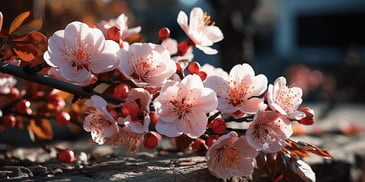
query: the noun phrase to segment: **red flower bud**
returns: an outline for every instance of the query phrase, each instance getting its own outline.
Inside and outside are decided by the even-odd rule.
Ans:
[[[211,128],[214,133],[219,134],[223,134],[226,130],[227,125],[226,124],[225,120],[221,118],[217,118],[215,119],[207,126]]]
[[[203,82],[207,77],[207,73],[203,71],[199,71],[197,74],[201,79]]]
[[[54,95],[49,95],[48,98],[48,103],[49,101],[48,105],[49,109],[61,110],[62,109],[65,107],[66,103],[62,97],[56,94],[52,94]]]
[[[22,114],[26,114],[31,115],[32,113],[32,109],[30,108],[31,104],[32,103],[28,100],[26,99],[22,99],[16,103],[15,107],[16,111]]]
[[[201,150],[204,146],[205,148],[205,141],[204,140],[199,138],[200,139],[197,139],[193,142],[191,146],[192,146],[192,148],[196,150]]]
[[[69,113],[65,112],[60,112],[56,113],[54,118],[56,123],[59,125],[64,126],[70,123],[71,117]]]
[[[153,149],[157,147],[160,142],[162,138],[161,135],[155,132],[151,132],[147,134],[146,135],[143,141],[143,146],[148,149]]]
[[[18,89],[13,87],[14,88],[10,88],[10,91],[7,95],[6,93],[6,97],[12,100],[14,100],[18,98],[20,94],[19,90]]]
[[[154,125],[158,122],[159,118],[158,114],[154,113],[156,112],[153,112],[149,113],[149,114],[151,121],[150,123],[153,125]]]
[[[114,41],[119,42],[120,38],[121,40],[120,28],[116,26],[112,26],[112,27],[108,29],[107,34],[107,39],[113,40]]]
[[[170,30],[168,28],[164,27],[165,28],[161,28],[158,33],[159,39],[162,41],[170,37]]]
[[[138,103],[137,102],[132,100],[133,101],[128,101],[123,104],[121,108],[122,117],[125,117],[129,115],[131,116],[132,121],[138,121],[138,116],[141,111],[141,109]]]
[[[190,47],[189,43],[187,42],[189,41],[183,41],[179,43],[178,46],[178,54],[181,55],[185,55],[188,50]]]
[[[73,162],[75,158],[74,153],[73,151],[69,149],[67,149],[59,151],[58,155],[57,156],[57,157],[60,162],[69,163]]]
[[[191,74],[195,74],[193,73],[197,74],[199,72],[200,68],[200,67],[199,63],[195,62],[191,62],[188,67],[188,72]]]
[[[314,111],[310,108],[306,107],[304,108],[302,108],[298,111],[304,112],[306,115],[306,117],[298,121],[300,124],[307,125],[312,125],[315,121]]]
[[[207,140],[207,142],[206,142],[208,146],[209,147],[213,145],[213,143],[220,137],[217,135],[211,135]]]
[[[127,84],[123,84],[123,83],[118,85],[114,88],[113,92],[113,96],[114,96],[121,99],[126,99],[128,95],[130,89],[128,85]]]
[[[13,115],[5,115],[4,117],[3,115],[2,122],[6,125],[4,126],[11,127],[15,127],[16,125],[16,117]]]

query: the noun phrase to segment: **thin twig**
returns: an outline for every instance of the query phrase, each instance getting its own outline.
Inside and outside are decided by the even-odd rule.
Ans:
[[[44,85],[50,87],[58,89],[66,92],[71,93],[81,98],[89,98],[94,95],[98,95],[102,97],[106,100],[115,104],[119,104],[125,101],[122,100],[111,96],[110,96],[99,93],[91,90],[92,91],[86,91],[83,87],[66,82],[37,73],[27,73],[20,67],[6,63],[2,62],[0,62],[0,72],[7,73],[18,77],[29,81]]]

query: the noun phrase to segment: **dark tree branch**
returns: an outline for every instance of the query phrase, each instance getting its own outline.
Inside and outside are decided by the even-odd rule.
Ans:
[[[2,62],[0,62],[0,72],[1,72],[13,75],[26,80],[54,88],[73,94],[81,98],[89,98],[93,95],[98,95],[102,97],[106,100],[115,104],[119,104],[123,102],[124,101],[117,98],[99,93],[91,90],[92,91],[86,91],[83,87],[69,83],[56,79],[37,73],[27,73],[20,67],[6,63]]]

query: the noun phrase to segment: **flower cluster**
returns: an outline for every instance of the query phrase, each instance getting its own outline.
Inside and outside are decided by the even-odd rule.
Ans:
[[[142,27],[128,29],[126,14],[122,14],[116,20],[103,21],[92,27],[77,21],[69,23],[65,28],[54,33],[48,40],[48,47],[43,56],[44,61],[50,66],[47,71],[50,76],[75,85],[83,85],[89,88],[102,87],[103,93],[93,96],[85,102],[87,109],[83,117],[83,127],[97,144],[109,144],[115,146],[125,146],[131,152],[137,152],[141,146],[150,149],[157,148],[162,135],[168,138],[173,138],[178,143],[179,136],[189,138],[187,148],[191,147],[201,154],[206,155],[208,168],[212,175],[225,180],[233,176],[246,176],[251,174],[260,155],[270,156],[277,160],[289,160],[300,170],[305,166],[307,171],[312,171],[308,165],[301,165],[300,156],[291,150],[300,150],[304,153],[313,151],[301,147],[289,137],[293,134],[292,123],[314,124],[314,113],[308,108],[299,109],[302,99],[302,90],[298,87],[288,87],[284,77],[278,77],[273,84],[269,84],[265,75],[256,73],[250,65],[245,63],[236,65],[228,72],[208,64],[201,66],[193,60],[192,50],[195,47],[207,54],[215,54],[219,52],[209,46],[224,39],[221,30],[211,21],[211,17],[200,8],[193,8],[189,17],[182,10],[177,17],[177,22],[185,33],[188,39],[180,42],[171,38],[169,28],[162,28],[158,33],[159,43],[134,41],[129,43],[128,38],[139,33]],[[0,93],[7,94],[15,83],[15,79],[0,73]],[[232,121],[240,122],[238,128],[230,128],[225,124]],[[119,103],[109,103],[104,96],[111,96],[118,99]],[[58,120],[68,120],[61,113]],[[321,156],[331,156],[322,150]],[[251,123],[245,128],[242,122]],[[286,172],[276,171],[281,174]]]

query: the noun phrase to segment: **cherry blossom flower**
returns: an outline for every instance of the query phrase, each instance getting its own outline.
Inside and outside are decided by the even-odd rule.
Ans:
[[[127,148],[128,153],[137,153],[141,145],[142,145],[145,134],[146,133],[136,133],[133,131],[132,131],[130,127],[126,126],[127,127],[120,128],[116,134],[111,137],[106,139],[106,143],[115,147],[119,146],[123,146]]]
[[[272,153],[278,152],[281,148],[285,146],[285,140],[293,134],[292,126],[290,120],[289,120],[278,113],[273,111],[259,111],[254,117],[253,122],[249,126],[246,132],[246,136],[248,143],[252,146],[258,151],[262,151]]]
[[[77,21],[68,24],[64,30],[60,30],[54,33],[49,39],[48,49],[44,54],[45,61],[51,66],[59,69],[61,75],[67,80],[74,82],[83,82],[91,78],[92,73],[100,73],[113,70],[118,64],[120,53],[118,44],[110,40],[106,40],[99,29],[94,28],[90,28],[85,24]]]
[[[137,86],[145,88],[146,87],[161,87],[167,80],[170,77],[176,72],[176,66],[175,62],[171,59],[168,50],[164,47],[160,45],[149,43],[135,43],[130,46],[128,51],[122,49],[122,54],[120,63],[118,68],[125,76],[133,81]]]
[[[225,179],[229,178],[233,176],[244,176],[250,174],[253,170],[254,162],[254,158],[259,154],[256,150],[248,144],[245,136],[238,137],[238,133],[232,131],[227,134],[220,137],[208,150],[206,154],[208,170],[210,171],[210,173],[219,178]]]
[[[289,88],[286,85],[286,80],[284,77],[280,77],[275,80],[274,85],[270,84],[268,88],[267,100],[269,105],[271,109],[276,111],[283,115],[289,117],[287,118],[299,120],[305,117],[305,113],[302,112],[297,110],[299,106],[302,102],[302,92],[301,88],[297,87],[293,87]]]
[[[196,7],[191,10],[189,24],[188,22],[188,18],[185,12],[180,11],[177,18],[177,22],[197,48],[201,50],[206,54],[216,54],[218,50],[208,47],[223,39],[223,35],[220,29],[211,22],[210,17],[207,13],[204,13],[202,9]]]
[[[160,119],[156,125],[156,130],[160,133],[170,137],[180,136],[183,132],[191,137],[196,137],[200,136],[205,132],[207,125],[207,118],[206,114],[216,109],[218,103],[215,92],[209,88],[205,88],[199,76],[195,75],[187,75],[181,82],[173,81],[169,81],[161,88],[160,95],[155,99],[154,104],[156,110],[160,117]]]
[[[214,75],[208,76],[208,77],[205,83],[208,88],[212,88],[217,94],[218,100],[218,110],[236,117],[240,117],[246,114],[255,114],[259,109],[263,109],[267,106],[264,103],[262,98],[257,98],[257,96],[263,94],[267,87],[267,78],[262,74],[255,76],[254,71],[251,66],[245,63],[241,65],[237,65],[232,68],[228,77],[225,73],[221,73]]]
[[[202,71],[203,71],[207,74],[207,78],[211,76],[217,76],[225,78],[228,78],[229,77],[227,72],[225,71],[221,68],[217,68],[212,65],[208,64],[204,64],[200,69]]]
[[[119,132],[119,128],[116,120],[111,116],[106,107],[107,107],[107,103],[102,97],[94,95],[90,98],[92,99],[87,100],[85,104],[90,107],[94,107],[95,109],[96,110],[92,110],[90,114],[85,118],[84,123],[84,127],[85,131],[90,132],[91,132],[92,139],[97,143],[100,144],[104,144],[107,138],[111,138],[112,137],[117,133]]]
[[[140,113],[132,113],[134,114],[143,116],[143,118],[136,120],[134,120],[129,114],[127,117],[118,119],[118,122],[127,126],[130,127],[131,130],[136,133],[144,133],[149,131],[150,116],[149,115],[150,110],[151,96],[148,91],[142,88],[134,88],[129,91],[128,97],[125,100],[125,104],[129,104],[129,103],[138,101],[137,106],[138,104],[139,109],[136,109],[140,111],[134,111]]]
[[[104,20],[98,23],[97,26],[103,33],[105,37],[107,37],[107,33],[110,28],[114,26],[118,27],[120,30],[120,38],[121,40],[125,40],[130,37],[140,32],[141,31],[141,27],[140,26],[132,28],[128,28],[127,21],[128,21],[128,17],[124,14],[120,14],[115,20],[113,19],[109,20],[108,22]]]

